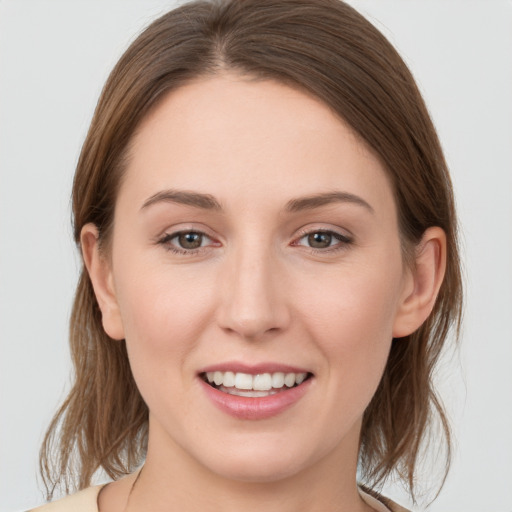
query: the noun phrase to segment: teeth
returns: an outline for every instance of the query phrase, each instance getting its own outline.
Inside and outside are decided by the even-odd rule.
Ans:
[[[232,372],[227,371],[223,375],[223,380],[222,384],[226,387],[234,387],[235,385],[235,374]]]
[[[295,383],[295,374],[293,373],[287,373],[284,379],[284,384],[288,387],[292,387]]]
[[[263,397],[273,395],[279,392],[276,390],[261,391],[249,390],[244,391],[236,388],[237,387],[226,388],[222,386],[220,390],[228,394],[247,397],[253,398],[254,397]]]
[[[258,374],[253,377],[253,390],[266,391],[272,389],[272,377],[270,373],[266,373],[264,374]]]
[[[249,390],[253,389],[253,378],[251,375],[243,373],[236,373],[235,378],[234,386],[238,389],[245,390]],[[225,387],[230,387],[227,385],[225,385]]]
[[[306,377],[306,374],[302,373],[298,374],[297,374],[295,378],[295,381],[297,384],[298,385],[302,383]]]
[[[280,389],[285,386],[288,388],[301,384],[307,377],[307,373],[286,373],[280,372],[272,373],[266,373],[254,375],[238,372],[224,372],[217,371],[206,373],[206,379],[210,384],[214,384],[218,387],[229,388],[234,388],[245,392],[244,396],[265,396],[269,393],[264,393],[263,395],[248,393],[248,391],[268,391],[274,389]]]
[[[278,389],[283,387],[285,382],[285,374],[281,372],[277,372],[272,375],[272,387]]]

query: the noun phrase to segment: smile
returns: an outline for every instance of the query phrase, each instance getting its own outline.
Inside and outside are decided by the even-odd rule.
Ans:
[[[308,392],[314,379],[312,373],[301,371],[273,371],[269,368],[267,372],[251,368],[253,373],[232,371],[220,371],[212,368],[199,374],[203,389],[210,401],[221,411],[233,417],[244,420],[260,420],[272,417],[280,414],[298,402]]]
[[[279,372],[258,374],[254,375],[246,373],[226,371],[228,372],[214,371],[216,372],[207,372],[202,375],[204,380],[217,389],[225,393],[238,396],[251,397],[263,397],[273,395],[299,385],[308,378],[308,373],[303,372],[299,373],[290,372],[290,373]]]

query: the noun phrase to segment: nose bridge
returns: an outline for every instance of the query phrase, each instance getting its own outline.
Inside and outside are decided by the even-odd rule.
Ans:
[[[245,338],[257,338],[270,331],[275,331],[285,328],[289,319],[289,314],[285,295],[282,288],[282,269],[279,263],[276,253],[268,242],[248,239],[240,242],[230,250],[224,266],[222,302],[219,306],[219,320],[220,326]]]

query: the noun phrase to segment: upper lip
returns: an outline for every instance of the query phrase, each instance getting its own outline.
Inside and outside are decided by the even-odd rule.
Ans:
[[[254,375],[268,373],[275,373],[279,372],[288,373],[312,373],[308,370],[300,367],[274,362],[263,362],[255,364],[249,364],[241,362],[230,361],[212,364],[200,369],[198,372],[200,374],[217,371],[224,372],[230,371],[234,373],[244,373]]]

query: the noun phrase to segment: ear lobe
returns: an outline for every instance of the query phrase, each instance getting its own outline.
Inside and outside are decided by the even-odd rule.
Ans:
[[[440,227],[431,227],[424,232],[421,242],[417,245],[414,266],[407,277],[407,283],[404,287],[404,295],[399,306],[393,329],[393,337],[403,337],[411,334],[418,329],[429,316],[435,304],[436,298],[444,278],[446,266],[446,235]]]
[[[93,286],[96,298],[102,314],[102,321],[105,332],[112,338],[118,340],[124,339],[124,330],[118,305],[114,286],[111,265],[107,258],[100,252],[99,245],[98,230],[94,224],[90,223],[84,226],[81,231],[81,248],[84,262]]]

